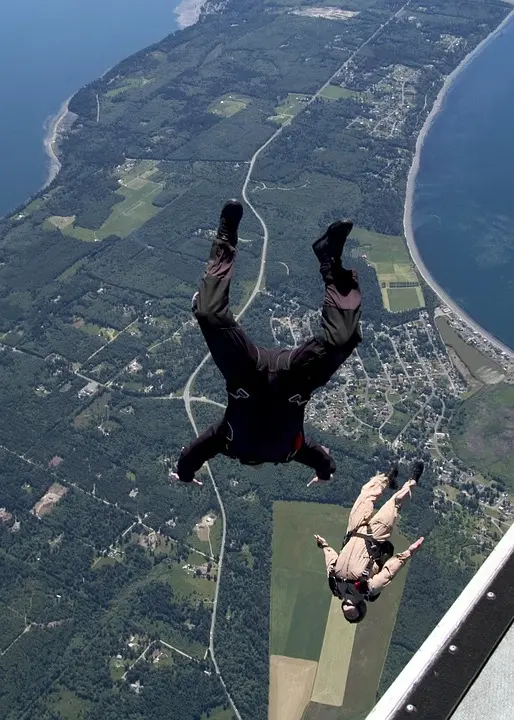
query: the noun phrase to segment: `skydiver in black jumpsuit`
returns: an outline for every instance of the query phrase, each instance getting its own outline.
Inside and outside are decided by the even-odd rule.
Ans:
[[[361,296],[355,271],[344,269],[341,263],[342,250],[353,225],[350,221],[338,221],[329,226],[325,234],[313,244],[313,249],[320,262],[320,271],[325,284],[325,296],[322,311],[322,329],[319,337],[312,337],[295,349],[267,349],[254,344],[235,320],[229,308],[229,290],[237,249],[237,230],[244,211],[240,202],[232,200],[224,204],[218,229],[199,291],[193,298],[193,310],[215,363],[225,378],[228,402],[224,416],[219,422],[209,427],[186,448],[182,450],[174,477],[182,481],[200,483],[194,476],[204,463],[220,453],[238,459],[242,464],[257,465],[267,462],[284,463],[294,460],[315,469],[316,476],[312,482],[329,480],[336,469],[335,462],[325,449],[304,435],[304,411],[313,391],[326,383],[362,340],[359,328],[361,309]]]

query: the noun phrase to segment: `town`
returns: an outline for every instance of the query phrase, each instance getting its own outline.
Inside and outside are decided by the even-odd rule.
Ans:
[[[482,475],[468,468],[456,455],[450,442],[449,423],[460,399],[469,391],[468,383],[455,367],[427,311],[421,311],[418,319],[393,327],[363,322],[364,342],[308,407],[306,417],[310,423],[321,430],[339,434],[370,445],[381,444],[389,448],[399,457],[411,458],[421,454],[431,461],[438,478],[438,486],[435,491],[434,507],[443,512],[451,504],[457,503],[482,516],[485,522],[484,533],[487,528],[503,532],[498,521],[510,524],[514,519],[514,498],[498,483],[486,481]],[[270,324],[275,341],[281,345],[296,345],[312,331],[317,312],[302,313],[296,300],[274,302],[270,315]],[[465,328],[466,336],[494,361],[502,363],[503,373],[496,380],[512,378],[514,367],[512,361],[482,336],[477,336],[446,307],[435,314],[443,314],[459,330]]]

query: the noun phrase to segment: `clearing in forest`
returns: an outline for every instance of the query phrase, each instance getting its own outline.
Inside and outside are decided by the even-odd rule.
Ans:
[[[73,225],[77,216],[73,215],[71,216],[52,216],[48,218],[48,221],[58,229],[62,230],[67,227]]]
[[[116,85],[105,93],[106,97],[111,98],[115,97],[129,90],[140,88],[149,83],[153,80],[142,77],[127,77],[125,78],[121,78]]]
[[[230,117],[245,109],[251,101],[251,98],[234,93],[224,95],[209,105],[208,111],[213,114],[223,117]]]
[[[362,94],[361,92],[347,89],[339,85],[330,84],[320,93],[320,97],[321,97],[327,100],[336,100],[350,98],[359,98]]]
[[[285,99],[277,106],[275,108],[276,115],[270,117],[269,119],[276,123],[281,125],[289,119],[295,116],[306,104],[310,99],[309,95],[298,93],[289,93],[286,99]]]
[[[297,8],[290,11],[293,14],[306,17],[317,18],[321,18],[329,20],[347,20],[360,14],[358,11],[347,10],[334,7],[311,7],[309,8]]]
[[[104,393],[99,396],[87,407],[75,416],[73,423],[75,429],[82,429],[92,425],[98,426],[106,417],[106,409],[109,403],[110,397],[110,393]]]
[[[424,307],[425,303],[422,290],[413,264],[403,237],[387,235],[373,232],[360,228],[354,228],[353,235],[362,251],[361,255],[376,271],[381,290],[384,307],[391,312],[400,312]]]
[[[70,218],[62,218],[55,216],[45,221],[48,227],[58,227],[63,234],[87,242],[98,242],[111,235],[116,235],[123,238],[140,227],[156,215],[162,209],[153,204],[153,200],[161,193],[165,183],[149,179],[158,172],[156,161],[145,161],[127,160],[124,165],[117,168],[116,173],[120,187],[114,194],[124,199],[113,205],[109,218],[97,229],[84,228],[79,225],[75,224],[76,218],[69,222]]]
[[[210,513],[201,518],[201,520],[195,525],[194,529],[200,541],[205,542],[209,542],[210,530],[214,524],[216,520],[216,514]]]
[[[45,494],[35,505],[30,512],[37,517],[40,518],[48,514],[52,511],[54,505],[68,492],[68,488],[63,486],[58,483],[53,483]]]

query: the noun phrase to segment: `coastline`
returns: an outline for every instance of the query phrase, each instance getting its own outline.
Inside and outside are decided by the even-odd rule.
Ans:
[[[207,0],[182,0],[178,6],[174,10],[179,28],[180,30],[195,24],[198,20],[203,6]]]
[[[50,163],[47,180],[43,186],[43,190],[50,185],[57,176],[61,168],[61,163],[57,154],[57,142],[62,131],[63,126],[68,118],[69,110],[69,106],[72,96],[70,96],[61,106],[58,112],[50,122],[44,141],[44,147]]]
[[[41,189],[42,190],[46,189],[55,179],[59,173],[61,168],[61,164],[57,152],[57,143],[65,125],[69,115],[69,104],[73,95],[66,99],[62,104],[55,116],[50,120],[46,134],[43,141],[45,150],[49,160],[49,167],[47,179]],[[195,24],[198,20],[206,0],[183,0],[174,10],[177,20],[177,25],[180,30]],[[104,77],[112,68],[108,68],[100,77]]]
[[[426,120],[417,138],[414,157],[408,176],[403,218],[404,232],[408,249],[412,259],[418,271],[425,281],[446,305],[467,324],[498,349],[514,360],[514,349],[507,346],[486,330],[468,315],[440,286],[424,264],[415,241],[415,237],[412,224],[413,214],[414,195],[420,163],[421,152],[428,133],[435,119],[443,107],[446,96],[454,81],[462,71],[514,18],[514,10],[512,10],[501,23],[480,43],[469,53],[446,79]],[[510,4],[514,4],[514,0],[510,0]]]

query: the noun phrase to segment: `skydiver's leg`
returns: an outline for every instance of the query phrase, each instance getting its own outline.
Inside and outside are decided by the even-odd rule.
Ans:
[[[424,465],[422,461],[415,461],[412,466],[410,473],[410,477],[400,490],[395,493],[372,518],[369,524],[370,530],[375,540],[382,542],[388,539],[397,520],[401,509],[406,500],[411,497],[411,490],[419,481],[424,469]],[[395,476],[392,480],[396,480]]]
[[[256,347],[236,321],[229,307],[229,291],[237,250],[237,228],[240,216],[227,225],[224,221],[223,214],[227,207],[228,203],[223,210],[217,235],[213,242],[209,260],[197,294],[193,302],[193,310],[215,363],[227,381],[244,376],[245,372],[254,368],[258,357],[258,352]]]
[[[370,532],[375,540],[379,542],[383,542],[389,539],[395,524],[399,516],[399,513],[406,499],[410,497],[412,487],[416,485],[416,481],[411,479],[404,484],[402,488],[391,497],[373,517],[369,523]]]
[[[363,525],[367,524],[372,515],[376,501],[380,498],[384,491],[389,485],[389,476],[383,473],[379,473],[372,478],[366,483],[363,486],[360,493],[351,510],[348,523],[347,532],[353,532]]]
[[[325,295],[322,310],[321,333],[309,339],[291,353],[290,366],[292,373],[297,375],[301,385],[305,384],[310,392],[324,385],[337,370],[348,358],[362,339],[359,328],[359,322],[361,314],[361,296],[356,272],[343,269],[340,260],[321,265],[321,271],[325,284]]]

